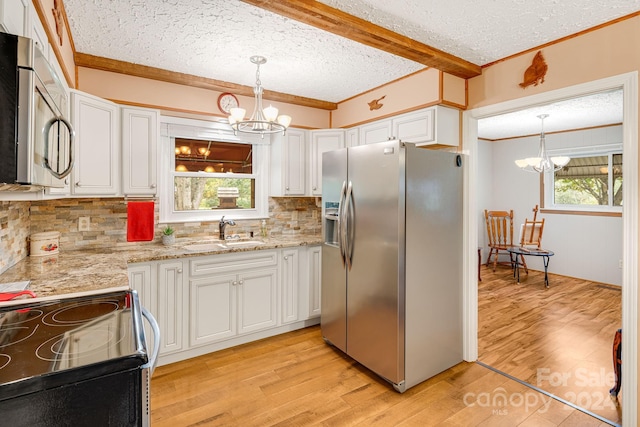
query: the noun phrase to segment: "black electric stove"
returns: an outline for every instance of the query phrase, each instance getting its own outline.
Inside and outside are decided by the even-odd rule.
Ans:
[[[37,300],[0,308],[0,413],[6,425],[87,425],[91,423],[98,425],[142,425],[144,408],[147,404],[148,378],[143,378],[142,369],[148,361],[140,306],[136,293],[130,290],[111,293],[38,302]]]

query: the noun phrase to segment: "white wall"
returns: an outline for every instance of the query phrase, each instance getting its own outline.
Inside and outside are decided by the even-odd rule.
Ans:
[[[622,238],[623,226],[621,217],[551,214],[539,214],[537,218],[545,218],[545,227],[542,242],[544,248],[552,250],[556,254],[550,259],[549,272],[598,282],[622,285],[622,269],[618,267],[622,256]],[[532,209],[537,204],[541,204],[539,174],[522,171],[514,164],[514,160],[537,155],[539,139],[537,136],[492,142],[479,141],[478,214],[480,221],[478,240],[483,249],[483,262],[487,259],[487,235],[483,213],[484,209],[493,210],[514,210],[514,229],[516,233],[526,217],[531,219],[533,215]],[[622,126],[547,135],[546,142],[548,150],[572,147],[583,147],[594,145],[622,143]],[[527,265],[536,270],[543,270],[542,260],[536,257],[527,257]]]

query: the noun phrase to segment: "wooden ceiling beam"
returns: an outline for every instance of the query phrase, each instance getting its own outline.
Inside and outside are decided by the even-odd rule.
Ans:
[[[75,66],[83,67],[161,81],[206,89],[223,92],[231,92],[238,95],[254,97],[253,87],[236,84],[218,80],[182,73],[175,72],[157,68],[76,52],[74,56]],[[265,90],[263,94],[263,99],[273,101],[327,110],[337,110],[337,103],[292,95],[273,91]]]
[[[425,65],[462,78],[467,79],[481,74],[481,67],[470,62],[397,33],[314,0],[281,1],[265,0],[242,0],[244,2],[332,33],[337,35]]]

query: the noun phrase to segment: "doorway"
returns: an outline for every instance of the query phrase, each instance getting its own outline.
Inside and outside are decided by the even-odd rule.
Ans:
[[[482,118],[493,116],[587,94],[619,88],[624,91],[624,109],[623,148],[625,157],[631,160],[625,163],[623,173],[627,182],[623,190],[625,203],[623,210],[623,259],[622,306],[623,311],[622,326],[624,331],[622,344],[623,356],[622,384],[627,384],[622,393],[622,414],[625,424],[634,425],[638,422],[635,408],[637,400],[637,297],[638,293],[636,263],[638,252],[638,184],[637,146],[638,106],[637,72],[626,74],[501,103],[468,111],[464,115],[464,143],[465,153],[469,154],[466,194],[467,205],[465,209],[466,264],[465,275],[465,359],[471,361],[478,360],[478,317],[477,254],[478,219],[477,192],[478,160],[477,121]]]

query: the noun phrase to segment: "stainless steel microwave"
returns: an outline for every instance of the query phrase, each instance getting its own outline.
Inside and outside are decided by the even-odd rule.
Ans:
[[[65,116],[68,104],[68,96],[59,78],[40,50],[31,39],[0,32],[0,190],[39,190],[44,187],[64,187],[64,179],[71,171],[73,164],[73,148],[74,130]]]

